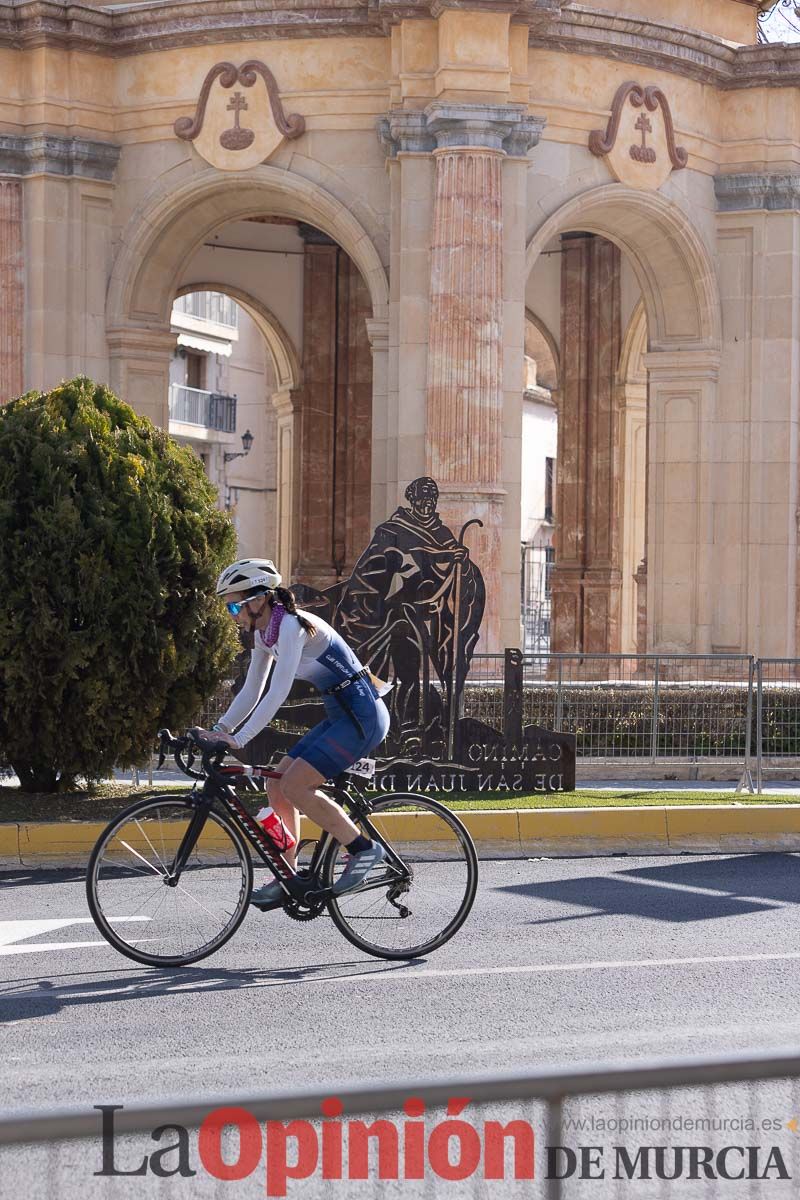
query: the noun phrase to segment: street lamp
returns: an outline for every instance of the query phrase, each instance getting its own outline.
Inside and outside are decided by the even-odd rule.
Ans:
[[[254,441],[254,437],[248,428],[242,436],[243,451],[239,452],[224,452],[224,462],[227,463],[234,459],[248,455],[252,447]]]

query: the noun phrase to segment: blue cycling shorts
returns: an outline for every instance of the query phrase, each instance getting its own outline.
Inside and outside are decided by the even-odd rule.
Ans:
[[[390,715],[383,701],[371,694],[361,694],[340,702],[333,697],[325,697],[326,719],[308,731],[288,753],[289,757],[307,762],[328,780],[334,778],[359,759],[367,755],[383,741],[389,729]]]

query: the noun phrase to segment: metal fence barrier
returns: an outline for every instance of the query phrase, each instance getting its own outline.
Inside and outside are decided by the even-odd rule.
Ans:
[[[787,771],[796,776],[800,775],[800,659],[776,658],[763,658],[756,661],[756,724],[755,743],[757,748],[756,775],[757,792],[762,792],[764,770],[768,770],[772,773]]]
[[[458,1195],[538,1196],[550,1200],[586,1194],[598,1199],[631,1195],[631,1182],[636,1179],[638,1194],[652,1194],[644,1179],[665,1195],[664,1180],[694,1179],[691,1196],[727,1196],[728,1179],[769,1179],[771,1193],[795,1195],[796,1181],[781,1193],[779,1179],[796,1180],[800,1146],[797,1126],[800,1056],[790,1050],[744,1055],[702,1056],[632,1064],[565,1068],[521,1075],[458,1078],[274,1094],[234,1095],[149,1105],[119,1106],[110,1116],[90,1107],[0,1116],[0,1146],[18,1148],[4,1153],[4,1179],[11,1185],[16,1167],[12,1155],[37,1144],[48,1146],[48,1171],[54,1195],[85,1194],[101,1160],[103,1131],[110,1119],[121,1157],[138,1162],[161,1130],[207,1128],[214,1110],[226,1109],[226,1119],[216,1118],[217,1160],[231,1166],[250,1154],[253,1179],[270,1194],[337,1195],[336,1180],[389,1178],[402,1181],[404,1196],[440,1195],[453,1196],[452,1183],[459,1180]],[[73,1191],[59,1190],[60,1162],[73,1139],[93,1139],[95,1156],[64,1164]],[[275,1149],[284,1155],[272,1172],[291,1163],[282,1193],[270,1190],[270,1155]],[[229,1197],[231,1179],[245,1177],[231,1172],[212,1194]],[[367,1136],[362,1123],[347,1118],[384,1116]],[[352,1174],[355,1151],[360,1151],[361,1174]],[[323,1117],[336,1117],[336,1129],[323,1129]],[[272,1142],[265,1122],[281,1123],[286,1135],[276,1125]],[[410,1143],[414,1152],[414,1173],[408,1173]],[[131,1134],[152,1135],[132,1146]],[[186,1185],[196,1195],[200,1176]],[[745,1194],[763,1194],[751,1183]],[[149,1181],[136,1181],[141,1194]],[[692,1174],[700,1161],[708,1168]],[[366,1138],[376,1137],[369,1153]],[[208,1152],[201,1162],[208,1172]]]
[[[523,723],[576,734],[578,759],[585,764],[611,764],[626,760],[656,764],[713,762],[739,768],[743,777],[748,774],[752,751],[754,658],[747,655],[644,655],[530,654],[524,656]],[[461,705],[463,713],[502,729],[504,660],[502,655],[475,655]]]
[[[739,780],[736,790],[762,791],[766,776],[790,775],[800,779],[800,658],[756,658],[746,655],[616,655],[530,654],[523,656],[522,723],[576,734],[578,766],[631,764],[716,766],[735,770]],[[505,654],[475,654],[461,697],[460,714],[474,718],[503,731],[508,704]],[[197,722],[210,728],[227,706],[227,685],[206,702]],[[138,785],[140,772],[133,771],[134,783]],[[146,775],[152,784],[152,763]]]

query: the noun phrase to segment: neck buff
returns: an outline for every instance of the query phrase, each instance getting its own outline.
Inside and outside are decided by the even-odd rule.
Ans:
[[[277,640],[281,623],[287,611],[283,605],[276,603],[273,608],[270,620],[268,627],[260,632],[261,639],[267,647],[273,647]]]

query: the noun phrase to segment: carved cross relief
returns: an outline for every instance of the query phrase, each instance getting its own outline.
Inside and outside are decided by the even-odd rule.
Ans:
[[[662,90],[654,85],[644,87],[634,82],[627,82],[619,87],[614,97],[606,130],[593,130],[589,138],[589,150],[597,156],[605,158],[611,171],[618,180],[631,186],[655,190],[662,186],[673,170],[684,169],[689,156],[684,148],[676,145],[673,121],[668,99]]]
[[[240,68],[229,62],[220,62],[209,70],[202,84],[194,116],[177,118],[173,129],[179,138],[193,142],[197,150],[205,160],[222,170],[245,170],[266,160],[284,140],[298,138],[305,131],[305,119],[299,114],[285,115],[275,79],[268,67],[258,60],[248,60]],[[224,89],[235,88],[234,94],[227,99]],[[248,97],[238,88],[248,89]]]

